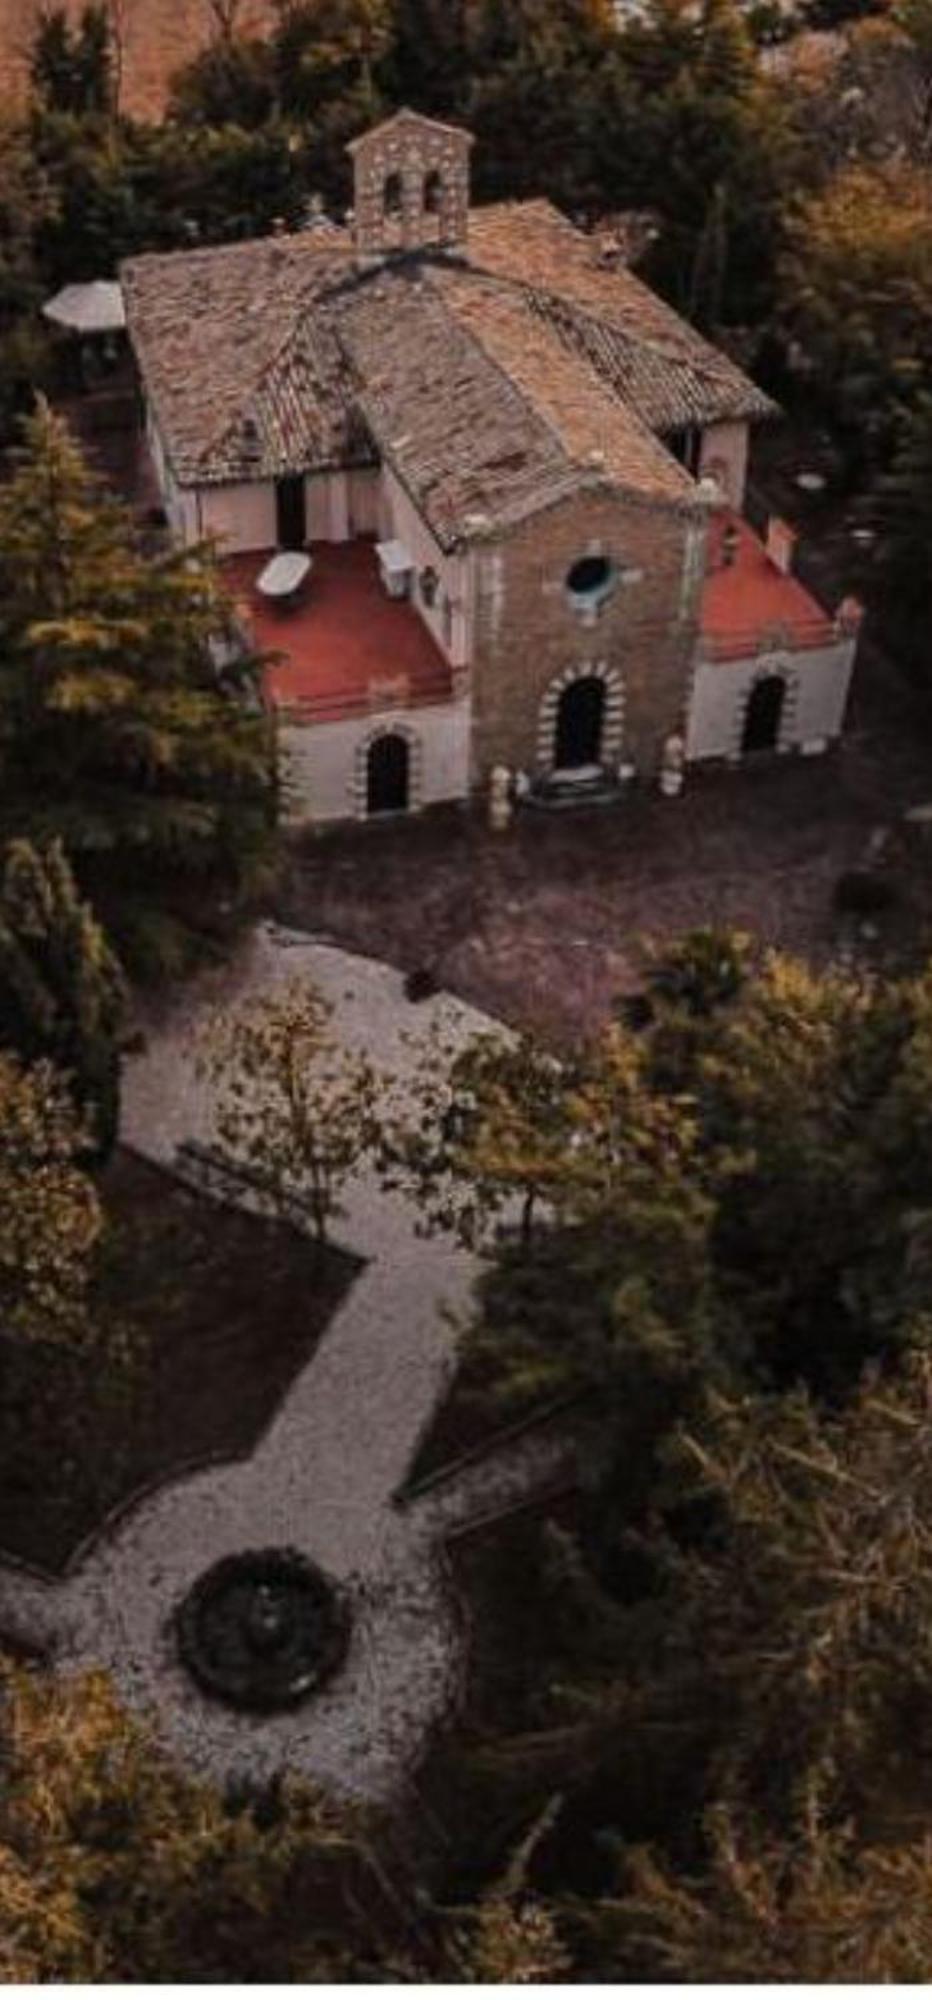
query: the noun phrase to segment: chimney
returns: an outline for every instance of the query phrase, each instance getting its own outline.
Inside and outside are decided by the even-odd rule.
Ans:
[[[844,598],[836,614],[836,620],[839,630],[846,636],[856,636],[864,619],[864,607],[856,597],[849,595]]]
[[[769,559],[778,570],[787,575],[791,573],[796,536],[796,532],[789,524],[779,517],[773,516],[768,522],[766,542],[766,552]]]

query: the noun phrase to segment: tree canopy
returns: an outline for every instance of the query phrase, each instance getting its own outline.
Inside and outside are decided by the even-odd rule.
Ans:
[[[256,883],[269,859],[276,804],[273,747],[269,728],[257,706],[252,660],[221,668],[215,644],[230,630],[230,612],[208,550],[179,551],[150,560],[137,551],[127,515],[101,492],[62,420],[43,405],[28,422],[11,478],[0,494],[0,826],[7,839],[60,840],[84,892],[133,970],[152,971],[183,963],[218,923],[211,911],[231,912]]]
[[[179,1771],[120,1704],[103,1673],[58,1680],[6,1664],[1,1735],[5,1778],[0,1809],[0,1974],[7,1982],[188,1982],[341,1980],[354,1962],[365,1971],[365,1940],[351,1937],[347,1897],[359,1838],[343,1817],[306,1792],[287,1786],[263,1799],[225,1805],[213,1789]]]
[[[87,904],[80,899],[60,841],[38,853],[27,841],[14,841],[7,852],[0,890],[0,1039],[29,1063],[44,1059],[54,1065],[73,1091],[77,1107],[87,1124],[95,1156],[104,1157],[115,1140],[118,1119],[120,1050],[127,1003],[125,983],[119,962]]]

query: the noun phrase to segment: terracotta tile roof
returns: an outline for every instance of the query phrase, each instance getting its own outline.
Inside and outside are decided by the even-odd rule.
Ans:
[[[413,270],[387,269],[349,288],[330,304],[330,313],[351,369],[355,395],[382,454],[392,466],[444,547],[488,525],[507,525],[577,489],[580,475],[555,432],[536,412],[502,368],[496,365],[450,310],[437,284]]]
[[[320,463],[321,452],[339,451],[347,415],[338,384],[339,367],[324,325],[310,315],[315,300],[353,261],[349,239],[336,230],[311,231],[217,248],[141,257],[124,264],[121,274],[130,335],[173,472],[182,485],[274,474]]]
[[[637,409],[609,389],[584,353],[572,353],[551,324],[534,310],[534,301],[517,290],[461,272],[437,273],[430,277],[459,323],[468,330],[521,393],[530,407],[556,434],[568,459],[579,468],[600,472],[614,484],[644,496],[695,505],[697,492],[692,478],[647,427]]]
[[[629,402],[652,428],[673,430],[690,423],[769,416],[776,406],[728,357],[714,347],[626,267],[599,263],[599,242],[578,230],[545,199],[476,209],[470,215],[469,258],[473,266],[528,289],[540,314],[550,319],[570,348],[586,354],[612,388]]]
[[[474,136],[463,127],[426,116],[408,107],[402,107],[377,126],[368,130],[347,144],[346,150],[353,157],[359,150],[384,139],[386,134],[397,129],[431,133],[440,132],[468,142],[469,146],[474,145]]]
[[[260,479],[360,460],[371,454],[368,429],[411,491],[442,543],[473,532],[471,515],[504,526],[584,485],[607,481],[652,500],[694,504],[695,486],[655,436],[693,422],[766,414],[773,407],[751,382],[625,268],[602,268],[597,245],[542,201],[472,211],[468,257],[426,253],[360,273],[349,237],[333,228],[131,261],[122,274],[130,333],[172,472],[182,486]]]

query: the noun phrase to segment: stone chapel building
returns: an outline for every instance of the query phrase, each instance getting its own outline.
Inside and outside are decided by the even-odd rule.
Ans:
[[[860,615],[853,602],[826,613],[792,574],[792,532],[776,521],[761,541],[743,518],[749,426],[774,410],[757,386],[635,277],[544,200],[471,207],[469,133],[404,110],[352,144],[356,205],[344,228],[318,218],[304,232],[132,261],[122,271],[128,325],[141,380],[150,446],[171,530],[182,544],[214,536],[254,641],[278,655],[266,672],[266,697],[277,712],[291,814],[323,820],[408,809],[468,796],[505,765],[531,800],[603,796],[695,761],[824,748],[841,732]],[[313,567],[300,600],[276,612],[254,590],[257,577],[275,549],[308,549]]]

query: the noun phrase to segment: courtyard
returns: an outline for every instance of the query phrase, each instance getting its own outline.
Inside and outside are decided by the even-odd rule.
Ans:
[[[885,664],[865,646],[844,743],[825,758],[751,761],[739,769],[689,773],[683,795],[671,801],[644,787],[610,807],[545,812],[524,807],[506,834],[493,834],[480,806],[295,839],[276,907],[280,918],[409,971],[427,966],[447,990],[511,1023],[559,1040],[593,1031],[607,1018],[617,997],[637,985],[640,940],[669,938],[695,927],[716,924],[749,931],[766,943],[823,965],[837,953],[846,935],[834,904],[839,877],[864,865],[884,829],[890,840],[899,897],[879,939],[860,938],[865,949],[910,950],[923,934],[925,870],[899,852],[901,815],[931,797],[926,717],[909,691],[889,680]]]

